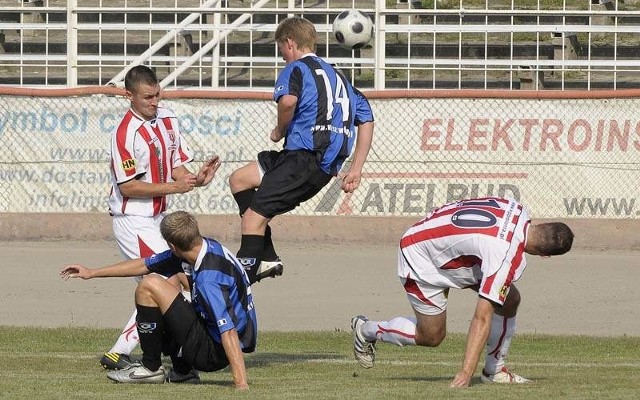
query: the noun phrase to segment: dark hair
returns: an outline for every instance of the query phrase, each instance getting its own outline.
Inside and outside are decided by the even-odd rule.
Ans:
[[[541,255],[551,256],[564,254],[571,249],[574,236],[573,232],[566,224],[558,222],[553,222],[551,223],[545,223],[537,225],[539,232],[538,236],[539,240],[538,250]]]
[[[162,221],[160,225],[160,231],[162,236],[166,241],[179,249],[179,250],[186,251],[190,250],[202,240],[202,239],[197,222],[194,216],[184,211],[177,211],[167,215]]]
[[[137,65],[127,72],[125,79],[125,89],[131,92],[136,90],[138,84],[143,83],[149,85],[154,85],[159,83],[158,79],[156,75],[153,70],[146,66],[142,65]]]

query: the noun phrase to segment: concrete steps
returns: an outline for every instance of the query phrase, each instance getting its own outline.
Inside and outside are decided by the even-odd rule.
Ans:
[[[389,34],[385,48],[387,58],[431,60],[435,53],[436,59],[489,60],[513,60],[513,64],[526,63],[536,59],[553,60],[555,50],[552,38],[544,38],[539,42],[522,39],[511,45],[498,38],[490,38],[488,42],[471,40],[466,36],[463,46],[458,45],[457,33],[450,33],[451,38],[439,36],[438,42],[434,47],[432,34],[413,35],[410,49],[406,44],[406,36]],[[79,31],[78,55],[102,55],[110,59],[92,68],[84,67],[79,69],[79,85],[103,85],[125,65],[124,55],[131,57],[141,54],[158,38],[164,35],[163,30],[153,31],[150,40],[148,32],[105,30],[101,31]],[[24,33],[8,30],[0,31],[0,53],[11,55],[40,56],[48,55],[63,60],[67,53],[66,32],[42,29]],[[58,61],[29,65],[21,71],[13,65],[18,63],[11,60],[0,64],[0,84],[66,84],[65,68],[50,68]],[[221,56],[226,57],[273,57],[277,53],[269,32],[252,32],[235,32],[227,37],[226,45],[221,46]],[[581,42],[575,49],[578,59],[609,60],[615,57],[620,60],[636,60],[640,58],[640,38],[614,44],[607,37],[600,42],[592,42],[590,48]],[[140,13],[132,14],[116,13],[100,14],[79,14],[79,21],[87,23],[122,24],[175,23],[177,18],[172,14],[154,13]],[[237,62],[227,71],[225,84],[232,87],[253,86],[271,87],[273,83],[273,66],[263,73],[258,69],[250,70],[245,63]],[[189,56],[200,49],[197,32],[186,32],[177,42],[164,45],[157,54],[167,59],[174,54]],[[351,58],[351,52],[341,48],[321,33],[317,54],[341,58]],[[514,86],[511,73],[491,70],[486,79],[486,87],[507,88]],[[458,88],[458,71],[436,71],[437,87]],[[434,78],[430,71],[411,71],[411,87],[431,87]],[[484,73],[463,71],[463,87],[476,88],[485,87]],[[465,19],[465,23],[509,24],[512,17],[498,16],[488,18],[469,15]],[[178,85],[206,85],[207,75],[201,78],[195,70],[189,70],[179,79]],[[407,88],[406,76],[396,71],[388,71],[386,88]],[[40,13],[41,21],[65,22],[66,13]],[[586,87],[583,74],[575,73],[575,78],[565,79],[565,86]],[[0,22],[20,23],[20,13],[0,12]],[[640,79],[629,72],[622,82],[618,81],[618,87],[628,85],[637,87]],[[277,23],[276,15],[255,15],[254,22],[273,24]],[[606,73],[601,78],[595,73],[595,86],[609,87],[612,81]],[[438,16],[438,24],[459,24],[458,16]],[[569,24],[588,24],[588,17],[566,17],[564,23]],[[307,18],[318,24],[327,23],[327,15],[306,14]],[[372,73],[364,73],[357,76],[365,86],[372,86]],[[540,23],[561,24],[563,19],[556,17],[540,17]],[[545,88],[559,85],[557,76],[548,73]],[[128,6],[148,7],[148,0],[127,0]],[[539,20],[531,17],[517,17],[517,24],[534,24]],[[181,7],[199,7],[199,0],[180,0]],[[154,0],[154,6],[173,6],[176,0]],[[79,6],[99,6],[99,0],[79,0]],[[233,7],[246,7],[249,0],[228,0]],[[628,23],[640,26],[640,18],[621,18],[620,23]],[[65,0],[50,0],[49,6],[65,6]],[[420,21],[425,24],[433,24],[433,17],[421,16]],[[0,0],[0,6],[15,5],[15,0]],[[122,6],[123,0],[113,0],[108,7]],[[183,19],[189,13],[179,13],[177,21]],[[330,20],[341,10],[330,11]],[[340,0],[331,0],[332,7],[336,7]],[[237,19],[238,15],[228,15],[229,20]],[[351,6],[351,1],[345,1],[345,8]],[[365,50],[367,57],[371,57],[371,50]],[[166,71],[170,66],[167,60],[167,67],[158,67]],[[325,7],[320,0],[317,7]]]

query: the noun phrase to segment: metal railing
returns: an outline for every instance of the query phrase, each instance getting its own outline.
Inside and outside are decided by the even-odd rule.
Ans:
[[[303,15],[314,22],[319,33],[318,54],[338,65],[360,88],[443,89],[619,89],[639,86],[640,26],[640,6],[630,1],[584,0],[565,0],[558,2],[535,0],[376,1],[340,0],[180,0],[115,0],[38,0],[27,2],[0,0],[0,84],[24,86],[65,86],[117,84],[131,64],[144,63],[155,68],[165,87],[269,89],[284,64],[272,39],[277,23],[289,15]],[[376,33],[370,47],[355,51],[340,48],[331,34],[331,24],[336,15],[345,8],[359,8],[373,17]]]

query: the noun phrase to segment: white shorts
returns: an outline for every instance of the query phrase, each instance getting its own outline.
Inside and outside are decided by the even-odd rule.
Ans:
[[[120,251],[125,259],[133,259],[143,257],[169,250],[168,245],[160,233],[160,224],[165,215],[163,214],[153,217],[147,217],[127,215],[116,215],[112,217],[112,223],[114,236]]]
[[[409,277],[401,278],[401,282],[406,292],[407,297],[413,309],[420,314],[433,316],[441,314],[446,310],[447,300],[448,300],[449,288],[435,287],[424,282],[416,281]]]
[[[398,250],[398,275],[405,290],[408,299],[415,311],[424,315],[438,315],[445,312],[450,288],[456,288],[461,289],[474,287],[481,281],[480,268],[468,268],[457,270],[442,270],[436,267],[425,252],[415,245]]]

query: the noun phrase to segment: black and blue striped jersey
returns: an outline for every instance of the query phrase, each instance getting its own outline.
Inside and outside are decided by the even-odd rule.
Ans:
[[[249,280],[244,270],[234,255],[217,241],[209,238],[203,238],[203,245],[195,265],[190,267],[192,286],[191,290],[192,304],[196,312],[206,323],[211,336],[217,343],[221,343],[221,334],[233,328],[237,330],[243,352],[251,352],[255,349],[257,338],[257,320]],[[145,259],[145,264],[149,270],[167,276],[171,276],[184,270],[187,265],[183,260],[174,255],[170,250],[164,252]]]
[[[358,90],[333,66],[314,54],[309,54],[287,65],[279,75],[276,84],[273,97],[276,102],[284,95],[295,95],[298,100],[293,118],[286,130],[284,150],[306,150],[318,153],[318,158],[321,169],[328,174],[337,175],[344,161],[351,153],[356,137],[355,126],[374,120],[372,109],[366,97]]]

